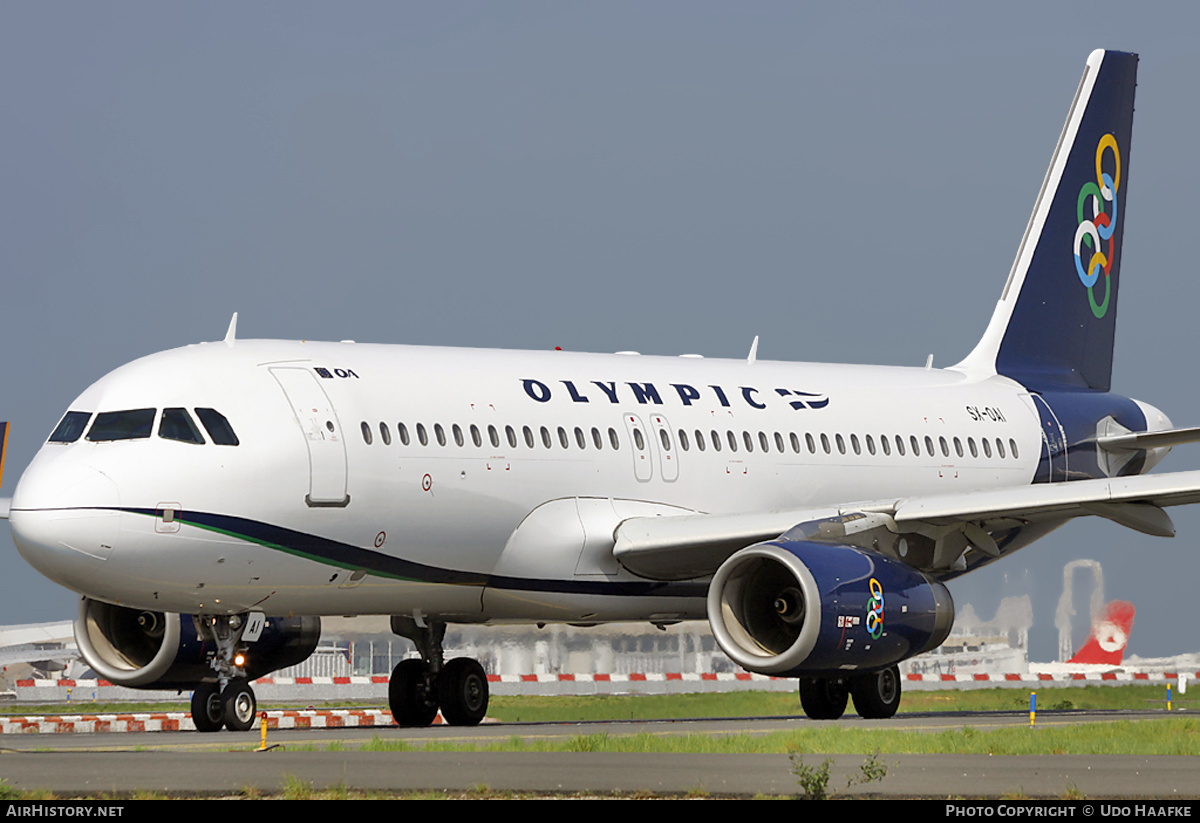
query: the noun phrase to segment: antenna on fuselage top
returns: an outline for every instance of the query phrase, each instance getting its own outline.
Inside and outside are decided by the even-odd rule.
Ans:
[[[231,319],[224,341],[226,345],[232,347],[234,344],[236,337],[236,328],[238,316],[238,312],[234,312]]]
[[[755,335],[747,360],[748,365],[752,365],[756,360],[757,351],[759,340],[759,336]]]

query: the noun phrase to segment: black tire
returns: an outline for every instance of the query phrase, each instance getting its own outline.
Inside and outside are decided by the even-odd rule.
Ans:
[[[438,698],[443,717],[448,724],[458,726],[469,726],[478,725],[486,715],[489,699],[489,688],[486,674],[479,662],[469,658],[457,658],[446,663],[439,677],[437,686]]]
[[[844,681],[832,678],[802,678],[799,683],[799,692],[802,708],[808,717],[815,720],[837,720],[844,714],[848,701],[849,695]]]
[[[880,671],[854,677],[851,681],[851,694],[853,698],[855,710],[864,719],[885,719],[893,717],[896,713],[901,700],[901,678],[898,665]]]
[[[389,706],[395,723],[400,726],[409,727],[423,727],[431,725],[437,714],[438,707],[427,687],[428,669],[426,662],[415,658],[400,661],[395,667],[389,681]]]
[[[218,684],[211,682],[202,682],[196,686],[191,699],[191,714],[196,730],[200,732],[213,732],[220,731],[225,725],[224,709]]]
[[[246,731],[252,728],[256,719],[257,703],[253,690],[245,680],[240,678],[229,681],[221,693],[221,699],[224,711],[226,727],[232,731]]]

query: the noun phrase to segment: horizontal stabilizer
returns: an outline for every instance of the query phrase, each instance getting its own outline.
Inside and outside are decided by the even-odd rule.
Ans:
[[[1155,448],[1165,448],[1186,443],[1200,441],[1200,426],[1190,428],[1174,429],[1162,431],[1136,432],[1101,437],[1097,439],[1097,445],[1104,450],[1112,452],[1145,450]]]

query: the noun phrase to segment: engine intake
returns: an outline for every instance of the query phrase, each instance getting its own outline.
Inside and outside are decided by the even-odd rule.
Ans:
[[[733,660],[747,670],[765,674],[793,676],[880,670],[942,644],[953,624],[954,608],[949,591],[940,583],[901,562],[863,548],[827,542],[782,540],[750,546],[733,555],[718,569],[710,585],[707,606],[710,624],[719,646]]]
[[[135,609],[108,604],[85,597],[81,599],[74,629],[76,642],[82,656],[97,674],[115,684],[133,688],[192,689],[200,682],[216,678],[208,662],[214,651],[213,644],[202,641],[191,616]],[[261,677],[273,671],[302,662],[312,654],[320,638],[320,618],[307,616],[298,618],[269,618],[259,638],[249,645],[245,670],[249,680]]]

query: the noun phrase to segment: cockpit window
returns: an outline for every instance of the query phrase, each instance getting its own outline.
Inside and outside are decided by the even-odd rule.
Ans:
[[[123,411],[99,413],[87,434],[87,441],[100,442],[147,438],[151,436],[156,410],[151,408]]]
[[[239,441],[228,421],[220,412],[210,408],[196,408],[195,411],[214,444],[235,446],[239,445]]]
[[[159,426],[159,436],[165,439],[197,444],[201,444],[205,442],[203,437],[185,408],[165,408]]]
[[[49,442],[62,443],[73,443],[82,435],[91,417],[91,412],[68,411],[49,438]]]

